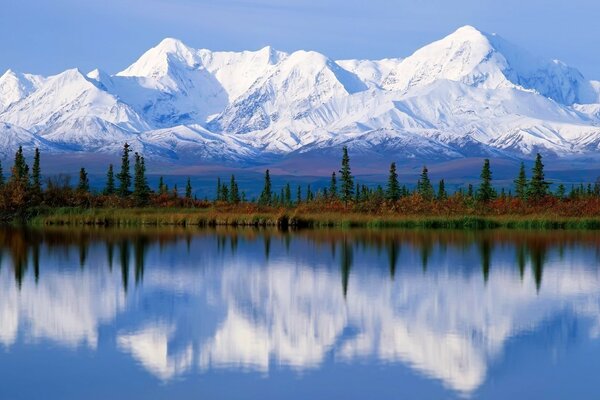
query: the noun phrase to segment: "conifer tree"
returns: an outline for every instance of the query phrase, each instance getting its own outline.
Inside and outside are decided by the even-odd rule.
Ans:
[[[296,197],[296,205],[299,205],[302,201],[302,195],[301,186],[299,185],[297,186]]]
[[[547,196],[548,192],[549,183],[545,179],[544,169],[544,165],[542,162],[542,157],[538,152],[532,171],[532,175],[528,190],[528,198],[534,201],[538,201],[542,199]]]
[[[267,205],[265,206],[271,205],[272,201],[272,195],[273,197],[272,191],[270,174],[268,168],[265,173],[264,184],[263,190],[260,197],[259,202],[260,205]]]
[[[108,168],[107,175],[107,181],[106,186],[104,190],[104,194],[107,195],[111,195],[115,194],[116,189],[115,186],[115,179],[114,175],[113,164],[110,164]]]
[[[427,200],[433,199],[434,195],[434,190],[428,175],[428,170],[426,166],[424,166],[421,174],[419,179],[417,183],[417,193],[422,197]]]
[[[188,176],[186,184],[185,198],[188,200],[191,200],[192,198],[192,187],[190,178]]]
[[[34,155],[34,159],[32,169],[32,193],[34,202],[38,202],[41,201],[42,190],[41,179],[40,153],[40,151],[36,147]]]
[[[77,191],[82,193],[86,193],[89,192],[90,187],[88,175],[84,167],[83,169],[83,166],[80,170],[79,175],[79,179],[77,187]]]
[[[159,177],[158,188],[158,193],[159,195],[163,195],[167,193],[168,190],[166,184],[165,184],[163,176],[161,176]]]
[[[217,185],[216,196],[215,201],[222,201],[222,195],[221,180],[219,176],[217,180]]]
[[[20,146],[15,154],[15,157],[12,171],[12,175],[11,180],[19,183],[25,185],[25,187],[29,187],[29,167],[26,162],[23,152],[22,146]]]
[[[485,203],[490,201],[496,198],[497,194],[491,183],[492,179],[492,176],[489,159],[485,159],[481,174],[481,183],[477,192],[477,200]]]
[[[341,189],[340,196],[342,201],[347,205],[349,201],[351,201],[354,190],[354,186],[353,179],[351,172],[350,163],[347,146],[344,146],[343,149],[342,166],[340,172],[341,185]]]
[[[389,174],[386,193],[386,199],[389,201],[398,201],[401,195],[400,190],[400,185],[399,185],[395,162],[392,162],[390,166]]]
[[[119,183],[119,187],[118,192],[121,197],[125,197],[129,195],[129,192],[131,184],[130,164],[129,155],[131,151],[131,146],[127,143],[124,144],[122,155],[121,166],[121,170],[117,177]]]
[[[329,195],[332,199],[336,199],[338,194],[337,185],[336,173],[334,172],[333,172],[331,177],[329,191]]]
[[[221,201],[228,202],[230,202],[229,189],[228,187],[224,182],[221,186],[221,193],[220,195]]]
[[[469,183],[467,193],[467,197],[471,198],[472,199],[474,195],[474,191],[473,186],[474,185],[470,184]]]
[[[557,188],[556,195],[556,197],[560,199],[564,199],[566,193],[566,189],[564,185],[564,184],[561,183]]]
[[[231,203],[236,204],[238,204],[240,201],[239,189],[237,183],[233,174],[231,175],[230,184],[229,199]]]
[[[285,190],[285,198],[284,203],[285,201],[285,206],[290,207],[292,204],[292,200],[291,187],[289,181],[286,185]]]
[[[313,194],[311,190],[311,186],[309,183],[307,186],[306,197],[306,201],[307,203],[312,201],[313,199]]]
[[[446,200],[448,196],[445,187],[445,183],[444,179],[441,179],[439,182],[438,188],[438,192],[437,196],[438,200]]]
[[[514,180],[515,188],[515,193],[518,198],[522,200],[525,200],[527,196],[527,184],[528,186],[525,170],[525,166],[523,162],[521,162],[518,177]]]
[[[134,189],[133,193],[137,206],[144,206],[148,204],[149,199],[150,191],[145,174],[145,164],[144,157],[137,153],[135,153],[134,174]]]

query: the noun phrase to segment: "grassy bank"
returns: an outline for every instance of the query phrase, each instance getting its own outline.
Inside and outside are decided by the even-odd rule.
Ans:
[[[106,208],[96,209],[61,208],[51,210],[31,218],[29,224],[40,226],[56,226],[60,225],[79,226],[87,225],[108,226],[227,226],[292,227],[316,228],[323,227],[412,228],[449,229],[491,229],[498,228],[521,229],[600,229],[600,217],[570,217],[554,216],[550,214],[533,215],[430,215],[371,214],[351,212],[310,212],[292,209],[248,210],[224,210],[212,208],[200,209],[167,209],[163,208],[115,209]]]

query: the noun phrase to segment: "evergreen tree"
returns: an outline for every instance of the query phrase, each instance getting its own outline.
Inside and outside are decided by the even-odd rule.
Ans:
[[[437,196],[438,200],[446,200],[448,196],[445,187],[445,183],[444,179],[441,179],[438,186],[438,192]]]
[[[549,183],[545,179],[544,169],[544,165],[542,162],[542,157],[538,152],[532,171],[532,175],[528,190],[528,198],[534,201],[538,201],[542,199],[547,196],[548,192]]]
[[[401,197],[400,186],[398,181],[398,177],[396,169],[396,163],[392,162],[390,166],[388,181],[386,191],[386,200],[395,202]]]
[[[564,199],[566,193],[566,189],[564,185],[564,184],[561,183],[557,188],[556,195],[556,197],[560,199]]]
[[[428,175],[428,170],[426,166],[424,166],[421,174],[419,179],[417,183],[417,193],[422,197],[427,200],[433,199],[434,195],[434,190]]]
[[[474,195],[474,191],[473,186],[474,185],[470,184],[469,183],[467,193],[467,197],[471,198],[472,199]]]
[[[228,187],[224,182],[221,186],[221,193],[220,195],[221,201],[228,202],[230,202],[229,189]]]
[[[187,178],[186,187],[185,197],[187,200],[191,200],[192,198],[192,187],[190,178],[189,177]]]
[[[515,193],[518,198],[525,200],[527,196],[527,186],[528,184],[525,171],[525,166],[523,162],[521,162],[519,173],[517,178],[514,182],[515,186]]]
[[[309,183],[307,186],[306,197],[306,201],[307,203],[312,201],[314,197],[314,196],[311,190],[311,186]]]
[[[237,183],[233,174],[231,176],[230,182],[229,201],[234,204],[238,204],[240,201],[239,189]]]
[[[164,182],[164,180],[163,176],[160,176],[159,179],[158,187],[158,191],[159,195],[163,195],[166,194],[168,190]]]
[[[23,152],[22,146],[20,146],[15,154],[15,157],[12,171],[12,175],[11,180],[17,182],[26,186],[27,188],[29,185],[29,167],[26,162]]]
[[[265,173],[264,186],[263,190],[260,197],[259,202],[260,205],[271,205],[272,201],[272,195],[273,197],[272,191],[270,174],[268,168]]]
[[[481,174],[481,183],[477,192],[477,200],[481,202],[488,202],[496,198],[497,194],[491,183],[492,179],[492,176],[489,159],[485,159]]]
[[[289,181],[286,185],[285,190],[285,204],[288,208],[289,207],[292,205],[292,200],[291,187]]]
[[[125,143],[122,154],[121,169],[120,173],[116,176],[119,181],[119,187],[118,192],[121,197],[125,197],[129,195],[129,191],[131,184],[130,164],[129,155],[131,151],[131,146],[127,143]]]
[[[83,166],[80,170],[79,175],[79,179],[77,187],[77,191],[82,193],[86,193],[89,192],[90,187],[88,175],[84,167],[83,169]]]
[[[351,175],[350,160],[348,154],[348,150],[346,146],[344,146],[343,149],[342,166],[340,171],[341,185],[341,200],[347,205],[349,201],[351,201],[354,190],[354,186],[352,174]]]
[[[299,185],[297,186],[296,197],[296,205],[299,205],[302,201],[302,195],[301,186]]]
[[[217,180],[217,185],[216,196],[215,201],[222,201],[222,195],[221,180],[219,176]]]
[[[41,201],[42,190],[41,179],[40,153],[40,151],[36,147],[34,155],[34,159],[32,169],[32,192],[35,203]]]
[[[138,206],[143,206],[147,205],[149,201],[150,191],[145,174],[145,162],[144,157],[135,152],[134,175],[134,189],[133,194],[135,199]]]
[[[337,189],[337,183],[336,174],[337,173],[333,172],[331,178],[329,192],[329,194],[332,199],[336,199],[337,197],[338,192]]]
[[[111,195],[115,194],[116,189],[115,186],[115,180],[113,168],[113,164],[110,164],[108,168],[107,175],[107,181],[106,186],[104,190],[104,194],[107,195]]]

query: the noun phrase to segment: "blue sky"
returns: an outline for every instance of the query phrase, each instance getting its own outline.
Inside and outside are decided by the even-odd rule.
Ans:
[[[469,24],[487,32],[495,32],[535,53],[551,58],[558,58],[580,69],[588,78],[600,79],[600,1],[593,0],[345,0],[17,0],[0,0],[1,19],[0,24],[0,70],[11,68],[18,71],[49,74],[75,67],[88,71],[98,67],[112,74],[123,69],[145,51],[165,37],[177,37],[192,47],[225,50],[258,49],[268,44],[285,51],[301,49],[317,50],[333,58],[377,58],[406,56],[421,46],[442,37],[460,26]]]

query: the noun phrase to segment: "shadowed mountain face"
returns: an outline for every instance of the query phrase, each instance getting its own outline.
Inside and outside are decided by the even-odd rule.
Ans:
[[[73,399],[90,390],[112,398],[129,398],[134,392],[149,398],[197,396],[199,392],[233,398],[245,395],[276,398],[284,393],[300,398],[328,395],[362,398],[376,392],[379,398],[394,398],[405,392],[417,397],[461,397],[504,398],[516,386],[525,398],[559,389],[588,396],[596,390],[588,371],[597,371],[600,328],[600,238],[597,233],[532,232],[304,231],[220,230],[48,230],[36,231],[4,229],[0,233],[0,344],[6,351],[0,358],[0,371],[8,382],[0,387],[0,397],[47,395]],[[73,381],[68,393],[44,382],[74,373],[82,377],[81,383]],[[30,381],[39,384],[24,388],[12,376],[26,372]],[[50,372],[37,363],[49,356],[61,371]],[[303,388],[294,394],[288,392],[291,381]],[[376,378],[366,370],[379,371]]]
[[[0,137],[3,141],[1,157],[7,158],[20,143],[28,148],[41,147],[49,153],[115,155],[125,141],[156,162],[184,165],[252,166],[276,163],[281,166],[307,154],[326,162],[328,155],[347,145],[354,154],[377,165],[389,164],[389,157],[400,163],[438,163],[484,156],[514,160],[529,157],[538,151],[561,160],[596,160],[600,141],[600,83],[587,80],[578,70],[555,60],[544,60],[497,36],[466,26],[404,58],[377,60],[333,60],[315,51],[299,51],[289,54],[266,47],[258,51],[222,52],[191,48],[176,39],[166,38],[124,70],[112,76],[98,69],[86,74],[73,68],[50,78],[8,71],[0,77]]]

